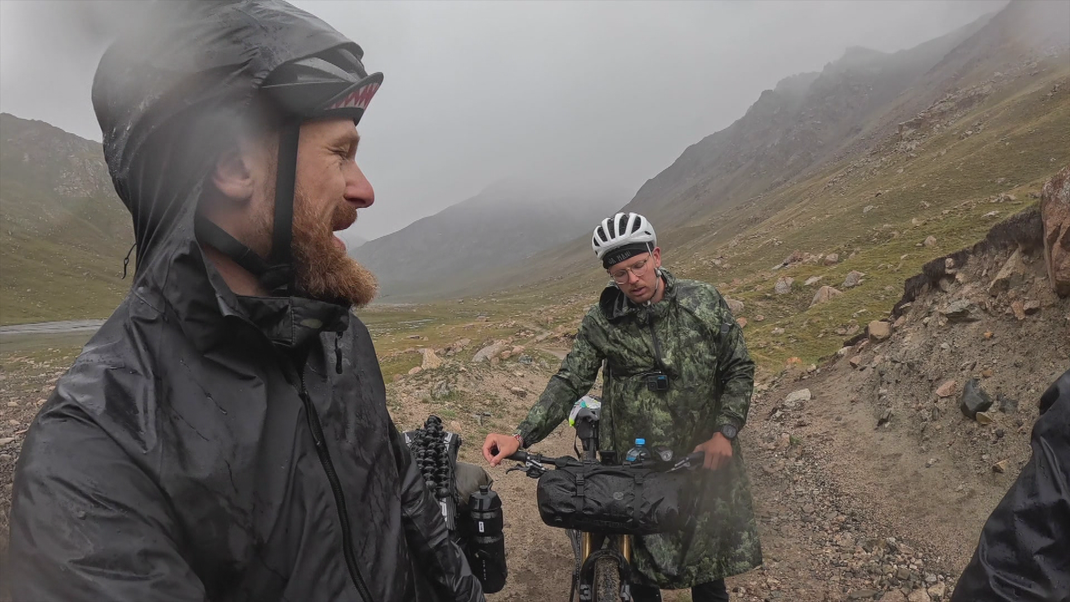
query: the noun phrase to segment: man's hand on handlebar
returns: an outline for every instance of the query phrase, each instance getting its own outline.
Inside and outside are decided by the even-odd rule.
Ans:
[[[731,442],[721,433],[716,433],[711,439],[697,446],[694,451],[696,452],[700,451],[705,452],[704,469],[717,470],[729,464],[733,455]]]
[[[497,434],[492,433],[487,436],[483,446],[483,454],[485,458],[491,466],[497,466],[508,456],[518,451],[520,447],[520,442],[511,435]]]

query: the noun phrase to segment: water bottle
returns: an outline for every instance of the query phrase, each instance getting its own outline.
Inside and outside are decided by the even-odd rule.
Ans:
[[[481,583],[485,593],[494,593],[500,591],[505,585],[507,574],[503,528],[503,520],[502,505],[499,496],[486,485],[481,485],[478,492],[472,494],[469,499],[469,510],[473,532],[469,543],[466,547],[466,553],[472,572]]]
[[[644,462],[650,460],[652,457],[650,450],[646,447],[644,438],[635,438],[635,446],[628,451],[625,458],[626,463]]]

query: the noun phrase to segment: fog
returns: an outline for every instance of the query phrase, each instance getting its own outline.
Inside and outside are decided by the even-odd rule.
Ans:
[[[907,48],[948,32],[1004,5],[1005,0],[683,2],[619,3],[585,2],[353,2],[300,0],[294,3],[322,18],[363,46],[368,70],[385,72],[385,82],[359,126],[363,137],[358,160],[376,188],[376,205],[364,211],[351,233],[373,239],[472,196],[496,181],[516,177],[587,189],[625,190],[620,205],[641,185],[671,163],[689,145],[738,119],[763,90],[794,73],[819,70],[853,45],[889,52]],[[135,2],[3,0],[0,4],[0,110],[25,118],[40,119],[84,137],[101,140],[89,98],[94,69],[110,37],[133,17]]]

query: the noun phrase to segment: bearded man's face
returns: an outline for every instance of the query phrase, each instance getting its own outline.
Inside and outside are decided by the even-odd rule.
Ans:
[[[330,302],[363,306],[372,301],[377,292],[377,283],[373,274],[347,254],[345,243],[334,234],[351,226],[357,218],[358,209],[366,208],[374,202],[374,190],[354,160],[359,138],[351,119],[334,119],[305,123],[301,128],[298,152],[294,201],[292,250],[295,272],[296,293],[301,296]],[[273,203],[260,205],[264,208],[256,214],[251,248],[266,258],[271,250],[274,215]],[[276,168],[269,166],[261,183],[263,198],[274,199]],[[274,153],[269,153],[266,160],[271,161]]]

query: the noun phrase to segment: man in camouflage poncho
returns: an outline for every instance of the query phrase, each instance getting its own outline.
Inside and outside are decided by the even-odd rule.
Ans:
[[[723,579],[756,568],[762,561],[751,495],[736,435],[745,424],[753,386],[754,365],[745,346],[741,330],[717,289],[700,281],[678,280],[662,268],[654,231],[645,218],[634,213],[618,214],[604,221],[594,232],[593,246],[613,280],[583,320],[570,353],[514,435],[490,434],[484,445],[484,456],[494,466],[523,446],[533,445],[548,436],[567,416],[574,402],[590,390],[602,365],[606,363],[601,422],[602,448],[623,454],[637,437],[645,438],[649,446],[667,446],[679,455],[701,450],[706,452],[702,502],[692,531],[636,537],[634,565],[650,584],[632,586],[635,601],[660,600],[657,588],[674,589],[691,588],[694,602],[729,600]],[[651,391],[646,382],[652,373],[668,374],[670,385],[667,391]]]

